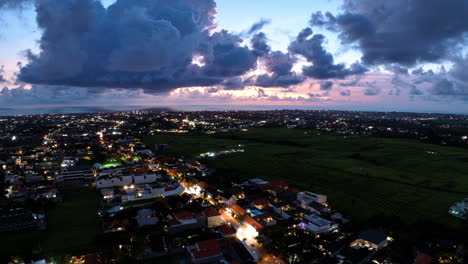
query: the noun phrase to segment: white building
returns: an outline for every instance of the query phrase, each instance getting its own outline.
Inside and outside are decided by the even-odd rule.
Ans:
[[[205,214],[207,217],[207,222],[208,228],[211,228],[218,227],[225,223],[224,219],[223,218],[217,209],[213,208],[210,207],[205,210]]]
[[[379,250],[387,246],[393,239],[389,237],[385,234],[377,231],[369,230],[371,231],[362,232],[357,239],[350,244],[350,247],[357,249],[366,248],[370,250]]]
[[[155,182],[162,177],[157,174],[153,173],[149,174],[127,175],[115,174],[111,174],[105,173],[107,174],[102,174],[98,177],[96,181],[96,185],[97,189],[128,186],[134,184],[136,185],[141,184],[147,184]]]
[[[133,184],[133,177],[129,175],[125,176],[102,175],[101,175],[96,180],[96,188],[99,189],[124,186],[129,185]]]
[[[122,202],[126,202],[143,200],[156,198],[161,197],[167,197],[172,196],[179,195],[185,191],[185,188],[179,184],[176,184],[158,187],[154,187],[149,184],[132,185],[123,185],[123,192],[115,192],[113,188],[102,188],[101,193],[103,196],[104,201],[111,201],[116,198],[120,197]]]
[[[327,196],[310,192],[299,192],[297,195],[297,199],[302,207],[304,208],[313,201],[320,203],[325,205],[327,202]]]
[[[315,234],[327,233],[335,231],[338,229],[338,224],[332,221],[325,219],[321,217],[316,214],[312,214],[303,218],[305,222],[306,227],[306,231],[307,230]]]
[[[94,169],[90,166],[73,166],[75,167],[64,168],[60,174],[55,177],[57,182],[62,183],[60,182],[81,181],[88,181],[93,179],[95,174],[95,173]]]

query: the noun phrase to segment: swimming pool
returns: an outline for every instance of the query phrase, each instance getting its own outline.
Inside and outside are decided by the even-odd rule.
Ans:
[[[259,211],[261,210],[254,209],[250,211],[252,212],[251,213],[255,215],[263,215],[263,212]]]

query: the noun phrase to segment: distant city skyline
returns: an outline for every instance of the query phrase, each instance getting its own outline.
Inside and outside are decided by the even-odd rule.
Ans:
[[[468,114],[468,62],[466,44],[468,0],[456,0],[448,2],[413,0],[409,1],[359,0],[280,1],[180,0],[175,1],[75,0],[0,0],[0,55],[0,88],[0,107],[21,109],[44,108],[131,106],[177,106],[184,108],[195,106],[258,109],[265,107],[319,109],[461,113]]]

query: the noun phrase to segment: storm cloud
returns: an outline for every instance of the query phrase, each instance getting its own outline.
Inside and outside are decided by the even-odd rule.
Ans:
[[[364,63],[371,64],[397,63],[402,65],[413,66],[422,62],[438,62],[456,53],[461,46],[466,43],[468,28],[468,20],[466,16],[468,12],[468,0],[453,0],[447,1],[429,0],[344,0],[343,13],[336,15],[329,13],[323,14],[319,12],[314,14],[310,22],[312,26],[324,27],[329,30],[339,32],[341,41],[345,44],[357,44],[363,55],[362,59]]]
[[[328,91],[332,90],[334,83],[330,81],[326,81],[328,82],[322,82],[320,85],[320,90],[324,91]]]
[[[24,7],[25,5],[33,2],[33,0],[0,0],[0,9],[16,9]]]
[[[238,36],[225,31],[209,33],[215,26],[216,3],[212,0],[143,0],[139,1],[127,0],[119,0],[106,9],[98,0],[36,0],[37,23],[43,32],[40,42],[40,53],[27,52],[29,63],[22,68],[19,74],[19,79],[26,83],[96,87],[144,88],[150,92],[164,92],[178,87],[199,86],[209,86],[221,83],[227,77],[239,76],[256,67],[256,57],[250,49],[242,44],[242,40]],[[203,66],[192,64],[193,56],[202,56]]]
[[[292,71],[294,65],[297,61],[291,54],[280,51],[272,51],[270,46],[268,45],[266,36],[262,31],[253,36],[251,40],[251,45],[254,52],[259,58],[259,61],[268,73],[252,77],[246,81],[246,85],[252,85],[264,87],[278,87],[287,88],[290,86],[299,84],[305,81],[306,77],[301,75],[298,75]]]
[[[349,76],[363,74],[369,70],[366,67],[358,63],[353,64],[349,67],[343,64],[335,64],[333,55],[325,50],[323,43],[325,39],[325,36],[321,34],[313,34],[312,28],[306,28],[300,32],[295,40],[289,45],[289,51],[291,54],[303,56],[312,65],[304,66],[302,73],[306,76],[317,79],[343,79]]]
[[[468,55],[467,57],[455,59],[453,67],[448,71],[443,68],[437,72],[431,70],[425,71],[421,69],[415,70],[411,73],[411,79],[405,82],[419,91],[424,89],[429,96],[427,99],[431,100],[436,99],[450,100],[457,99],[464,101],[468,101],[468,73],[466,70],[468,67]],[[423,94],[421,93],[415,94],[417,95]]]

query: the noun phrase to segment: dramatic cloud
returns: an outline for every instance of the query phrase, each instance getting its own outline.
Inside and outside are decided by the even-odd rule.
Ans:
[[[344,90],[346,91],[341,91],[340,94],[342,96],[351,96],[351,91],[349,90]]]
[[[228,79],[222,82],[221,85],[222,86],[224,90],[244,90],[245,86],[244,81],[239,77],[235,78]]]
[[[211,88],[209,88],[205,91],[208,93],[215,93],[219,92],[219,88],[213,87]]]
[[[269,53],[271,51],[271,47],[267,44],[267,39],[266,35],[262,32],[259,33],[254,35],[251,40],[251,44],[255,55],[260,57],[265,55]]]
[[[464,101],[468,101],[468,73],[466,70],[468,67],[468,56],[464,58],[455,59],[455,63],[451,69],[452,70],[446,71],[443,67],[440,71],[436,73],[431,70],[427,71],[420,69],[413,71],[411,76],[410,81],[405,81],[416,91],[412,92],[417,95],[423,94],[420,90],[425,89],[431,97],[427,98],[432,100],[443,99],[449,100],[458,99]]]
[[[167,93],[177,88],[200,86],[229,90],[243,90],[246,85],[287,88],[304,82],[307,77],[319,79],[343,79],[351,75],[358,75],[366,72],[367,68],[357,63],[348,68],[343,64],[335,64],[333,56],[322,47],[324,37],[318,34],[313,36],[310,28],[301,32],[297,38],[289,47],[289,52],[272,51],[266,35],[260,30],[271,21],[263,19],[253,25],[244,33],[236,34],[223,30],[215,31],[216,4],[214,0],[118,0],[107,8],[98,0],[49,0],[11,1],[0,0],[0,8],[17,8],[28,2],[35,3],[37,25],[41,30],[42,35],[39,41],[39,52],[26,51],[27,63],[19,68],[18,79],[22,83],[92,88],[98,91],[110,87],[138,89],[142,88],[148,94]],[[302,74],[297,74],[292,70],[297,61],[297,55],[303,56],[311,64],[304,67]],[[257,68],[259,63],[266,72],[246,78],[246,74]],[[250,37],[250,46],[246,45],[241,37]]]
[[[362,84],[360,85],[364,85],[362,86],[367,88],[364,91],[364,95],[369,96],[374,96],[379,95],[382,89],[380,89],[382,88],[377,86],[377,82],[373,81],[375,82],[365,82]]]
[[[298,75],[291,70],[296,62],[296,59],[288,53],[284,53],[280,51],[271,51],[271,47],[267,43],[267,37],[262,31],[251,38],[251,45],[254,52],[259,58],[260,63],[263,65],[268,73],[252,77],[246,81],[246,85],[252,85],[264,87],[281,87],[286,88],[292,85],[296,85],[304,82],[306,78]]]
[[[248,32],[249,35],[256,33],[261,30],[263,29],[263,27],[271,23],[271,21],[267,19],[261,19],[261,20],[252,25]]]
[[[334,83],[330,81],[326,81],[328,82],[322,82],[320,85],[320,90],[325,91],[330,91],[333,87]]]
[[[303,56],[306,60],[312,64],[303,68],[303,75],[317,79],[343,79],[349,76],[363,74],[369,70],[366,67],[358,63],[353,64],[348,68],[343,64],[335,64],[334,61],[333,55],[328,52],[324,49],[323,44],[325,37],[320,34],[313,34],[312,28],[307,28],[300,32],[295,41],[290,44],[289,49],[290,53]]]
[[[19,79],[26,83],[96,87],[144,88],[150,92],[168,91],[175,88],[193,86],[211,86],[224,81],[226,77],[240,76],[256,66],[256,57],[248,47],[242,46],[242,39],[225,31],[210,33],[215,26],[213,21],[216,13],[216,3],[212,0],[143,0],[139,1],[127,0],[118,0],[106,9],[98,0],[36,0],[37,22],[43,33],[40,42],[40,54],[28,53],[29,63],[20,70]],[[193,56],[201,56],[202,66],[192,63]]]
[[[123,89],[107,89],[105,94],[101,93],[104,91],[88,88],[61,86],[34,85],[28,89],[23,86],[20,86],[13,89],[3,88],[0,92],[0,104],[5,106],[12,105],[27,105],[27,106],[39,104],[56,104],[85,103],[89,104],[98,102],[101,99],[108,103],[117,98],[126,99],[141,96],[142,91],[137,89],[133,90]]]
[[[33,2],[33,0],[0,0],[0,9],[16,9],[24,7],[27,4]]]
[[[329,30],[339,32],[342,42],[346,44],[358,44],[363,54],[362,61],[369,64],[398,63],[404,65],[412,66],[421,62],[437,62],[451,55],[457,51],[456,47],[465,44],[468,30],[468,20],[466,16],[468,12],[468,0],[452,0],[448,1],[428,0],[344,0],[344,13],[335,16],[330,13],[323,14],[319,12],[312,16],[311,25],[324,27]]]

